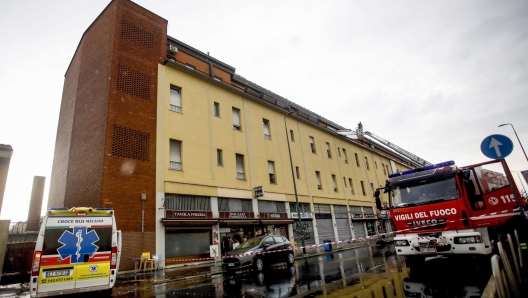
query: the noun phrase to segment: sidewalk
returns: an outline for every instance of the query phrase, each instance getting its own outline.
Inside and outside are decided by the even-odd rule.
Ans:
[[[132,281],[137,281],[138,277],[144,276],[149,278],[154,274],[156,279],[150,281],[156,284],[170,281],[174,281],[222,274],[223,271],[221,258],[216,260],[210,260],[179,264],[169,265],[165,267],[162,274],[154,272],[155,273],[145,272],[139,272],[136,274],[134,270],[124,271],[120,271],[117,278],[116,285],[120,283],[120,282],[125,283]],[[348,243],[344,243],[333,245],[332,253],[368,246],[375,246],[377,239],[367,239],[367,240]],[[302,249],[297,249],[294,251],[296,260],[320,256],[328,254],[330,251],[324,251],[324,245],[320,245],[317,247],[306,249],[306,255],[302,255]]]

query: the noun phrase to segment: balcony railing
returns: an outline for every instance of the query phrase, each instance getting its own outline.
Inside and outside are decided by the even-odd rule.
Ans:
[[[176,105],[171,104],[170,106],[170,110],[173,111],[181,113],[181,107]]]
[[[181,170],[182,168],[182,164],[183,163],[179,162],[170,161],[170,168],[168,169],[175,170]]]

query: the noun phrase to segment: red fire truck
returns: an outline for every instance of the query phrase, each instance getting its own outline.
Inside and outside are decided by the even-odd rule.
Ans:
[[[385,189],[389,192],[391,226],[395,234],[394,242],[397,254],[406,256],[411,260],[422,260],[426,257],[438,255],[487,255],[492,253],[492,240],[509,233],[515,238],[513,231],[518,230],[519,237],[526,237],[527,224],[526,217],[526,203],[522,200],[514,181],[511,186],[505,176],[509,171],[505,160],[494,160],[459,168],[451,161],[410,170],[390,175]]]

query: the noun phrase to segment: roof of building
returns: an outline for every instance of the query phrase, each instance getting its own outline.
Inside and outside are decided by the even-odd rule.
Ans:
[[[242,93],[259,102],[287,113],[293,110],[296,117],[302,119],[329,131],[365,148],[366,149],[375,151],[379,154],[385,155],[396,156],[400,158],[399,162],[412,166],[422,166],[428,162],[412,154],[408,155],[401,152],[409,152],[388,142],[392,146],[384,144],[383,140],[381,141],[364,138],[358,139],[351,138],[338,133],[342,131],[348,131],[355,134],[353,130],[348,129],[301,106],[259,85],[250,81],[244,77],[235,73],[236,69],[227,64],[176,39],[169,36],[167,38],[167,44],[175,47],[185,53],[203,61],[207,62],[231,75],[231,80],[235,83],[223,82],[214,82]],[[172,59],[168,59],[166,63],[184,68],[182,62]],[[197,74],[204,77],[210,77],[210,74],[203,73],[196,71]]]

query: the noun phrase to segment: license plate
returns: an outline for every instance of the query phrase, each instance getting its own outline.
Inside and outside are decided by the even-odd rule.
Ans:
[[[421,252],[428,253],[434,253],[436,252],[436,248],[432,247],[422,247],[421,250]]]
[[[229,263],[228,266],[231,267],[235,266],[235,264],[233,263]]]
[[[45,277],[47,278],[51,277],[64,276],[69,276],[70,274],[70,270],[58,270],[54,271],[49,271],[45,272]]]

